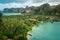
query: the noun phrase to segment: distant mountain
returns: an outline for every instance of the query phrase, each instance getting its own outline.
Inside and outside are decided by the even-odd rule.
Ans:
[[[40,14],[44,14],[48,12],[49,10],[50,12],[50,6],[47,2],[46,4],[44,4],[36,8],[35,12]]]
[[[11,13],[19,13],[23,12],[24,8],[4,8],[3,12],[5,12],[8,13],[6,12]]]
[[[36,7],[33,6],[31,7],[26,6],[26,8],[4,8],[3,12],[16,13],[26,13],[33,14],[37,14],[50,15],[60,15],[60,3],[59,5],[55,5],[51,6],[47,3],[44,4],[40,6]]]
[[[35,9],[35,15],[37,13],[38,14],[49,15],[60,15],[60,4],[51,6],[47,3],[45,4],[44,4],[40,6]]]

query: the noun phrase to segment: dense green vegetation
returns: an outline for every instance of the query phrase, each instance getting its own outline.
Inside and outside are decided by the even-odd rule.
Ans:
[[[2,16],[2,25],[0,26],[0,36],[1,37],[0,40],[5,40],[5,39],[7,40],[8,39],[10,38],[10,39],[13,39],[13,40],[27,40],[27,37],[26,36],[27,36],[27,32],[32,30],[32,27],[40,22],[39,21],[35,19],[35,20],[33,20],[31,18],[29,18],[29,16],[20,15],[20,16]],[[1,36],[2,36],[2,37]]]

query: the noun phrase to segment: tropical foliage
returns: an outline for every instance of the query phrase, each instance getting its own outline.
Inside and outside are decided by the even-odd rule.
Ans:
[[[27,40],[27,37],[26,36],[27,36],[27,33],[28,31],[31,31],[33,26],[39,23],[39,21],[35,19],[34,21],[33,19],[29,18],[29,16],[22,16],[21,14],[20,16],[4,16],[2,17],[2,25],[0,26],[0,34],[2,35],[0,36],[2,40],[4,40],[9,38],[14,40]],[[1,37],[2,36],[2,37]]]

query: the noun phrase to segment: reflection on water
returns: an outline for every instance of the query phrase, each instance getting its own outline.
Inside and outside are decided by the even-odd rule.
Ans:
[[[41,24],[39,26],[32,30],[32,36],[29,37],[29,40],[60,40],[60,22],[56,22],[50,23],[52,22],[49,22]]]

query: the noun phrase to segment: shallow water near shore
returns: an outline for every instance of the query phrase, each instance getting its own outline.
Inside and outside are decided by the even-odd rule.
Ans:
[[[4,16],[16,15],[21,15],[21,13],[3,13]]]
[[[28,40],[60,40],[60,22],[56,22],[50,23],[52,22],[48,22],[41,24],[33,29],[31,35],[33,36],[29,36]]]

